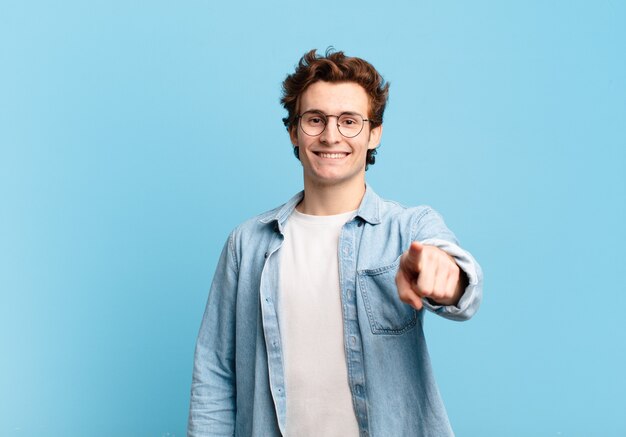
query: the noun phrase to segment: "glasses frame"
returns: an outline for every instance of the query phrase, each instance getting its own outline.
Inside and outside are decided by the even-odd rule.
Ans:
[[[361,114],[347,111],[342,113],[338,115],[326,114],[318,111],[310,110],[296,116],[296,118],[298,121],[298,126],[302,131],[302,132],[308,136],[315,137],[319,136],[327,129],[328,123],[330,117],[335,117],[337,121],[336,125],[339,133],[346,138],[354,138],[362,132],[366,122],[370,122],[370,119],[364,118]],[[324,127],[320,133],[314,135],[307,133],[302,126],[301,121],[303,116],[309,113],[318,114],[324,118]],[[344,134],[341,129],[338,119],[345,115],[356,116],[361,118],[363,122],[360,130],[356,134],[349,136]]]

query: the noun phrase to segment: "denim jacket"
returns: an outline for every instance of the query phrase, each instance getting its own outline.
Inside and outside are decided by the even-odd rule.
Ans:
[[[448,319],[466,320],[476,312],[482,296],[482,274],[479,266],[470,254],[459,247],[454,235],[446,226],[438,213],[426,206],[410,208],[379,198],[368,185],[355,218],[343,225],[338,248],[345,351],[352,401],[361,436],[446,436],[453,435],[433,374],[422,328],[424,310],[417,311],[399,300],[395,280],[400,256],[414,240],[441,248],[453,257],[470,280],[457,306],[436,306],[424,298],[424,308]],[[304,194],[299,193],[282,206],[245,222],[231,233],[223,249],[213,280],[196,345],[187,436],[281,436],[285,429],[286,409],[283,355],[277,306],[280,252],[285,222]]]

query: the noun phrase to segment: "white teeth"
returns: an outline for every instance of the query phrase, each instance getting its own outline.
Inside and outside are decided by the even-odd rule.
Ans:
[[[344,153],[321,153],[320,151],[319,155],[324,158],[339,159],[344,157],[348,154]]]

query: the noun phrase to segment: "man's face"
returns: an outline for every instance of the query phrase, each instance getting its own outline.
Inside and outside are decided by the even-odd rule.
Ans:
[[[305,186],[349,186],[363,183],[364,179],[367,150],[378,146],[382,132],[382,125],[372,129],[366,121],[361,132],[353,138],[346,138],[338,130],[336,117],[327,117],[326,128],[319,136],[309,136],[298,126],[290,131],[290,137],[293,145],[299,147],[299,155],[304,171]],[[353,82],[333,83],[318,81],[308,87],[299,99],[299,115],[312,110],[328,116],[349,113],[359,114],[365,119],[369,118],[369,98],[364,88]]]

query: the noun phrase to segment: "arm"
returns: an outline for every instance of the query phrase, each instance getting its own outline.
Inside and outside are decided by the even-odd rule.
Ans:
[[[236,403],[235,347],[235,308],[238,272],[234,253],[233,234],[231,234],[221,254],[213,280],[196,344],[191,392],[188,432],[188,437],[213,436],[233,436],[235,427]]]

